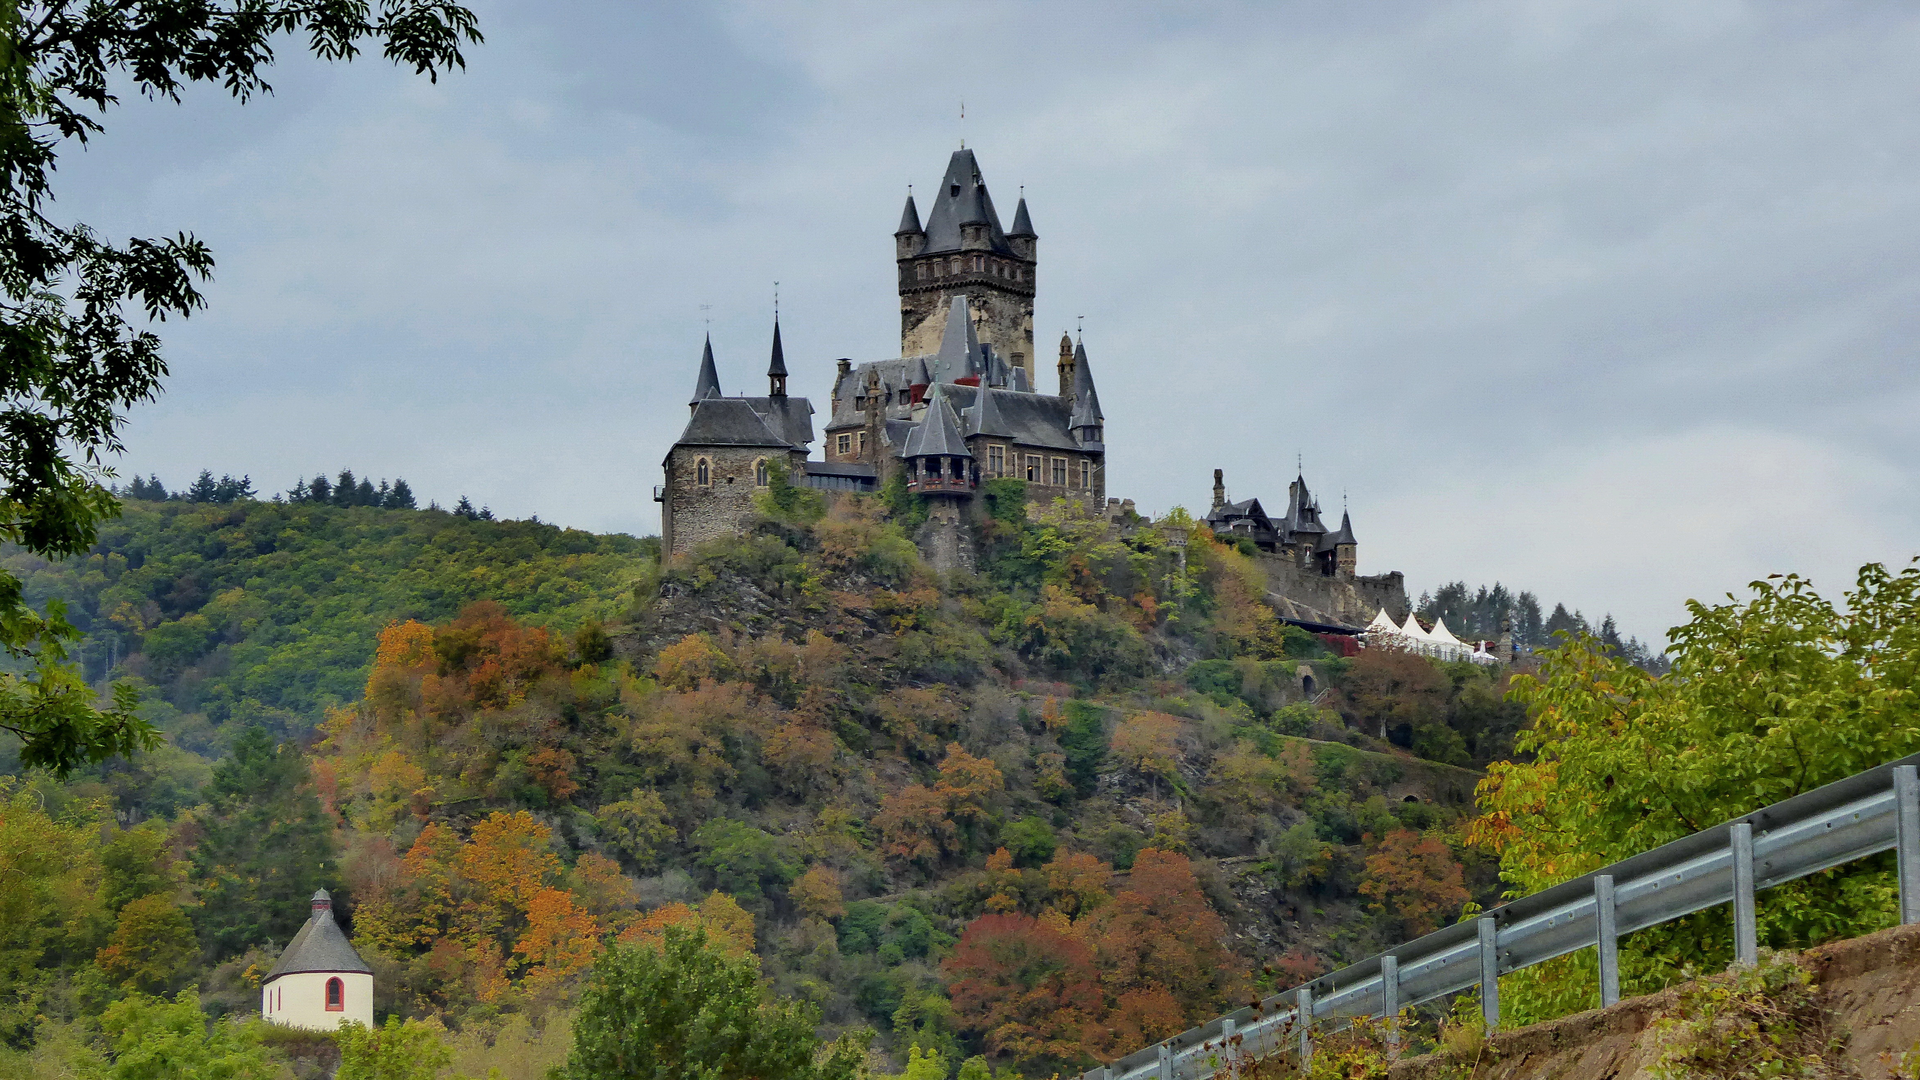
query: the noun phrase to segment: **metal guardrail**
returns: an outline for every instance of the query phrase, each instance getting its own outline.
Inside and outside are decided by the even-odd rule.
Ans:
[[[1603,1006],[1619,1001],[1617,938],[1624,934],[1730,902],[1734,905],[1736,964],[1757,960],[1755,892],[1890,849],[1897,850],[1900,922],[1920,923],[1920,753],[1829,784],[1486,912],[1473,922],[1456,924],[1263,1000],[1083,1074],[1083,1080],[1201,1080],[1223,1069],[1232,1058],[1250,1060],[1296,1049],[1304,1061],[1312,1055],[1311,1030],[1323,1022],[1382,1016],[1478,985],[1488,1028],[1498,1027],[1498,976],[1597,945]]]

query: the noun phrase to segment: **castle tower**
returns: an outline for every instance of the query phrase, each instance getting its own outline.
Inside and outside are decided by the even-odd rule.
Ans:
[[[978,480],[972,453],[966,444],[958,418],[944,392],[944,384],[935,383],[927,400],[925,417],[908,436],[901,452],[907,464],[908,491],[928,497],[929,520],[956,523],[960,520],[959,503],[971,497]]]
[[[311,915],[274,964],[262,984],[262,1016],[271,1023],[327,1032],[350,1020],[372,1027],[374,979],[370,967],[360,958],[333,917],[330,894],[322,888],[311,897]]]
[[[776,315],[774,326],[770,363],[768,371],[769,383],[769,397],[774,398],[785,398],[787,394],[787,386],[788,372],[784,360],[779,323]]]
[[[901,356],[927,355],[938,351],[945,330],[946,314],[954,298],[966,294],[975,335],[1025,373],[1027,386],[1037,386],[1033,323],[1037,239],[1023,197],[1018,204],[1011,232],[1003,230],[972,151],[962,149],[953,154],[922,228],[916,203],[910,193],[895,235],[902,322]]]
[[[1073,357],[1074,373],[1071,417],[1068,427],[1082,448],[1091,451],[1104,451],[1103,430],[1104,421],[1090,369],[1087,355],[1083,343],[1076,345]]]
[[[1058,396],[1070,403],[1072,399],[1075,373],[1075,362],[1073,344],[1069,335],[1063,332],[1057,366],[1058,380]]]
[[[1223,470],[1216,468],[1213,475],[1212,509],[1217,510],[1226,505],[1226,492],[1223,475]]]

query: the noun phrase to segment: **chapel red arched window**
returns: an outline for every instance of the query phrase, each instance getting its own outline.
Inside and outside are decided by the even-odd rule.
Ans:
[[[341,979],[334,977],[327,981],[325,991],[326,1011],[344,1011],[344,985]]]

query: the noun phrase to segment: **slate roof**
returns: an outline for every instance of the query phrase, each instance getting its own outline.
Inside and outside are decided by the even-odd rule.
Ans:
[[[964,295],[952,297],[944,327],[941,346],[929,365],[934,382],[948,383],[981,373],[981,347],[970,316],[968,298]]]
[[[996,408],[998,399],[1007,395],[1008,391],[989,388],[984,388],[977,391],[975,406],[967,410],[968,422],[966,433],[969,437],[978,435],[1008,437],[1015,434]]]
[[[1077,344],[1075,351],[1075,368],[1073,394],[1074,400],[1074,410],[1069,424],[1069,428],[1096,427],[1103,423],[1104,417],[1100,407],[1084,344]]]
[[[770,364],[767,374],[771,376],[785,376],[789,374],[784,361],[780,330],[776,315],[774,326]]]
[[[711,344],[710,335],[706,341],[694,391],[690,404],[709,398],[721,397],[721,393]]]
[[[1003,425],[1014,442],[1037,447],[1078,450],[1082,448],[1069,432],[1067,426],[1069,411],[1065,401],[1057,397],[1016,391],[983,391],[993,395],[993,410],[999,414]],[[940,387],[958,410],[969,410],[975,406],[983,389],[974,386],[949,384]]]
[[[1038,237],[1033,229],[1024,197],[1020,197],[1012,225],[1007,235],[1011,237]]]
[[[1357,544],[1351,526],[1349,513],[1344,510],[1342,520],[1339,530],[1328,535],[1324,542],[1333,545],[1345,544],[1352,545]]]
[[[335,920],[329,906],[316,908],[282,953],[263,981],[269,982],[283,975],[306,972],[352,972],[372,974],[371,969],[353,948]],[[314,901],[330,903],[330,895],[323,889],[315,892]]]
[[[957,416],[947,398],[942,384],[935,384],[927,402],[927,410],[922,420],[907,437],[901,456],[908,458],[931,456],[971,456],[962,436]]]
[[[692,418],[675,445],[710,446],[789,447],[794,443],[775,432],[748,399],[714,397],[694,402]],[[805,403],[805,399],[786,399],[792,401]]]
[[[991,250],[1006,255],[1014,254],[999,221],[972,151],[963,149],[953,154],[926,220],[926,244],[923,253],[941,253],[961,250],[962,241],[961,224],[985,223],[988,227],[988,243]]]
[[[896,231],[895,236],[918,234],[922,232],[918,211],[912,195],[910,191],[907,197],[900,224]]]
[[[812,424],[813,406],[808,398],[784,396],[780,397],[751,397],[738,399],[746,402],[766,423],[775,434],[784,436],[787,442],[796,448],[805,449],[814,439]]]

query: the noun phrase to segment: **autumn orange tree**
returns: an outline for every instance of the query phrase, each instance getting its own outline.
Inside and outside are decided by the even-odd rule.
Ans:
[[[1001,770],[989,759],[972,755],[957,744],[950,744],[939,768],[939,779],[930,787],[912,783],[885,798],[875,819],[889,855],[905,863],[930,869],[943,859],[961,854],[980,833],[989,818],[991,807],[1006,788]]]
[[[1104,1012],[1100,979],[1089,946],[1057,923],[1020,914],[987,914],[970,923],[951,956],[942,965],[949,995],[965,1029],[980,1033],[988,1049],[1013,1060],[1029,1071],[1070,1070],[1091,1062],[1088,1045],[1089,1030]]]
[[[1462,866],[1439,836],[1423,836],[1409,829],[1398,829],[1389,833],[1367,858],[1364,875],[1357,891],[1369,899],[1371,909],[1388,917],[1393,923],[1393,930],[1404,939],[1422,936],[1452,921],[1469,898]]]

